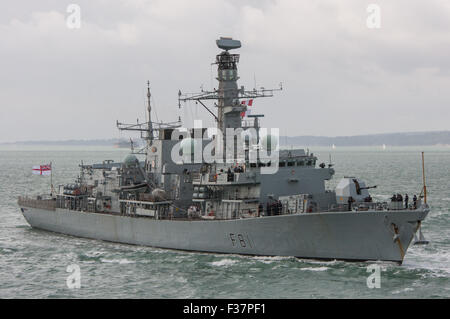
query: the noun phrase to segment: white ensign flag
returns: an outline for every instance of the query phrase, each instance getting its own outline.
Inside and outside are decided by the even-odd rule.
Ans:
[[[33,166],[32,169],[33,174],[40,175],[51,175],[51,164],[47,164],[49,165],[45,165]]]

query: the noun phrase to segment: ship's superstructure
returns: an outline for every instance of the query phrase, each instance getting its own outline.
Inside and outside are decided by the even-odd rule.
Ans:
[[[40,196],[36,199],[19,198],[19,205],[27,221],[34,227],[72,235],[149,246],[199,251],[261,255],[283,255],[310,258],[361,260],[391,260],[401,262],[411,241],[429,210],[428,205],[419,200],[405,207],[397,201],[377,203],[373,201],[364,182],[354,177],[343,178],[335,190],[327,190],[324,183],[334,175],[333,164],[317,163],[316,155],[302,149],[280,150],[276,131],[261,128],[261,114],[246,115],[248,100],[272,96],[275,90],[259,89],[248,90],[237,85],[239,56],[229,52],[242,46],[240,41],[221,37],[216,44],[222,51],[216,57],[218,89],[192,94],[179,94],[179,104],[190,100],[200,104],[213,116],[217,126],[209,130],[197,124],[192,128],[183,128],[180,120],[170,123],[153,122],[149,83],[147,91],[147,122],[132,124],[117,123],[119,130],[138,131],[146,142],[145,147],[132,153],[146,154],[143,162],[131,153],[121,163],[106,161],[100,164],[80,165],[80,175],[74,184],[60,185],[58,192],[48,197]],[[206,104],[213,101],[216,112]]]

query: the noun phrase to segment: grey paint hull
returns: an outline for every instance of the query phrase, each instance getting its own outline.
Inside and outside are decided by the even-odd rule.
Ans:
[[[59,233],[114,242],[193,251],[272,256],[292,256],[305,258],[355,260],[381,260],[402,262],[407,249],[417,229],[418,222],[424,219],[429,210],[353,212],[313,213],[230,220],[181,221],[159,220],[96,213],[88,213],[58,209],[54,211],[24,207],[23,216],[32,227]],[[395,234],[392,223],[398,226],[399,241],[394,241]]]

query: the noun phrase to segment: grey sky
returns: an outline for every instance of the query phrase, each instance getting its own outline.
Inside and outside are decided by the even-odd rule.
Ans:
[[[177,110],[177,91],[192,92],[217,86],[211,75],[211,63],[219,51],[214,40],[220,36],[231,36],[242,41],[239,84],[251,89],[255,80],[258,87],[276,87],[282,81],[285,89],[273,98],[255,100],[255,112],[265,113],[264,126],[279,127],[281,135],[350,135],[407,131],[450,130],[450,2],[446,0],[409,1],[319,1],[280,0],[266,1],[201,1],[107,0],[1,1],[0,6],[0,142],[24,140],[106,138],[121,136],[115,127],[115,120],[134,122],[137,117],[144,119],[145,81],[150,79],[158,120],[174,121],[180,113],[190,124],[193,117],[203,118],[207,124],[212,125],[209,115],[198,106],[192,105],[190,110]],[[81,29],[66,28],[66,8],[71,2],[81,6]],[[381,29],[369,29],[366,25],[368,3],[378,3],[381,8]]]

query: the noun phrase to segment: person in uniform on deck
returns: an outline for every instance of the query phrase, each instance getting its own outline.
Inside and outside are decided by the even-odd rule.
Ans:
[[[351,195],[348,199],[348,210],[351,211],[352,209],[352,202],[354,201]]]
[[[413,203],[414,209],[417,209],[417,197],[415,194],[413,197]]]
[[[282,204],[280,200],[278,200],[277,203],[277,215],[281,215],[282,213]]]
[[[408,204],[409,198],[407,193],[404,198],[405,204],[405,209],[409,208],[408,207]]]
[[[230,168],[228,168],[227,175],[227,181],[233,181],[234,179],[234,175]]]

